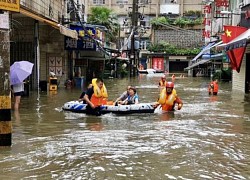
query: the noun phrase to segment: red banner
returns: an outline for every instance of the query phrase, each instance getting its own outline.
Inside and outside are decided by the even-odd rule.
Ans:
[[[242,61],[245,51],[245,47],[241,47],[239,48],[238,48],[227,51],[227,54],[229,57],[232,69],[237,71],[239,74]],[[228,43],[247,30],[247,28],[238,26],[224,26],[224,33],[226,34],[221,35],[221,36],[223,43]]]
[[[153,64],[153,69],[158,70],[164,70],[164,58],[153,58],[153,62],[152,60]]]
[[[216,7],[229,7],[230,4],[228,0],[216,0],[215,3]]]

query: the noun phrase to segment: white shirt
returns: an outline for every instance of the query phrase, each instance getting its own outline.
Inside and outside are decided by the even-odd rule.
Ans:
[[[13,85],[13,89],[14,93],[21,92],[25,91],[24,90],[24,84],[22,83],[18,84]]]

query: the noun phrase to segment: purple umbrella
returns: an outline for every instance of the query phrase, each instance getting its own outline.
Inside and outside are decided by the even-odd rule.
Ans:
[[[11,65],[10,70],[10,84],[12,85],[22,83],[32,72],[33,66],[34,64],[30,62],[26,61],[16,61],[18,62],[13,62],[15,63]]]

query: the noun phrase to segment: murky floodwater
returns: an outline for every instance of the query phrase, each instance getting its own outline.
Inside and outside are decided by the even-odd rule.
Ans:
[[[219,96],[207,96],[207,85],[210,79],[200,78],[185,78],[176,80],[176,88],[178,95],[182,98],[184,105],[181,111],[165,114],[145,114],[121,115],[107,114],[99,117],[61,111],[61,107],[65,102],[78,99],[81,89],[69,89],[59,88],[57,94],[50,92],[41,94],[38,102],[37,97],[37,92],[30,92],[30,96],[22,98],[20,113],[12,112],[13,132],[13,144],[11,148],[0,149],[0,179],[142,179],[225,179],[250,179],[250,105],[250,96],[231,92],[231,84],[226,82],[220,82]],[[114,100],[119,94],[123,92],[128,84],[136,85],[141,102],[152,102],[156,100],[158,95],[157,83],[161,75],[145,75],[132,79],[124,79],[120,80],[114,79],[106,80],[105,83],[108,89],[110,100]]]

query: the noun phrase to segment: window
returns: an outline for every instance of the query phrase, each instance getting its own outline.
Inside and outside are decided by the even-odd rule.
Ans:
[[[128,4],[128,0],[117,0],[116,3],[119,4]]]
[[[151,3],[151,0],[139,0],[139,3],[142,4],[147,4]]]
[[[142,40],[140,44],[140,48],[143,50],[146,50],[148,45],[149,45],[149,42],[145,40]]]
[[[101,4],[105,4],[105,0],[93,0],[93,4],[100,5]]]
[[[169,4],[172,3],[170,4],[177,3],[177,0],[162,0],[162,4]]]

